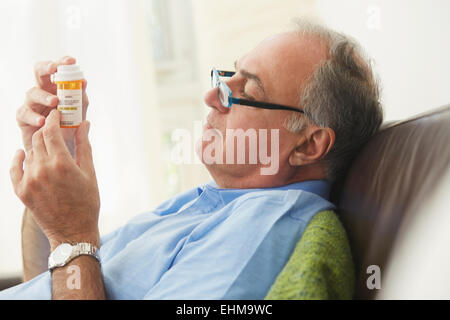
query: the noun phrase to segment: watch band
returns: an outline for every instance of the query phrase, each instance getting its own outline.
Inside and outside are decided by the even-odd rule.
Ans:
[[[89,243],[78,243],[73,246],[73,250],[74,256],[73,258],[80,255],[91,255],[96,257],[97,259],[98,257],[96,255],[98,249],[93,245]]]
[[[100,263],[100,260],[97,247],[89,243],[77,243],[73,244],[67,243],[61,243],[50,255],[48,261],[48,266],[49,270],[53,270],[53,269],[58,267],[62,267],[69,263],[73,259],[81,255],[89,255],[95,257]]]

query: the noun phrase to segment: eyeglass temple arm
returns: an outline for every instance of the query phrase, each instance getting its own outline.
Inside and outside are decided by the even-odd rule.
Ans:
[[[302,110],[301,110],[291,107],[281,105],[266,103],[255,101],[243,99],[231,97],[231,102],[235,104],[243,104],[255,107],[263,108],[266,109],[283,110],[296,111],[294,112],[306,113]]]

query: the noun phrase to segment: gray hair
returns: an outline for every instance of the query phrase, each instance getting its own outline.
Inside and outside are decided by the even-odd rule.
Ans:
[[[373,74],[370,60],[365,55],[357,42],[344,35],[317,24],[302,20],[295,20],[296,25],[295,32],[303,36],[311,36],[322,42],[327,50],[327,58],[318,64],[304,86],[300,90],[299,104],[308,116],[296,113],[285,120],[285,127],[295,133],[300,132],[312,123],[322,127],[332,128],[336,137],[334,146],[326,156],[320,160],[324,165],[328,180],[333,181],[342,175],[357,152],[378,130],[383,120],[383,111],[380,101],[380,91],[378,81]]]

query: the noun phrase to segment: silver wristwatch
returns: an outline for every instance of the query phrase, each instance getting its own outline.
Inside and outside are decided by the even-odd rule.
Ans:
[[[55,268],[64,266],[68,263],[73,259],[81,255],[89,255],[95,257],[99,262],[100,260],[97,252],[98,250],[95,246],[89,243],[77,243],[73,244],[65,243],[61,243],[50,255],[48,261],[48,266],[49,270],[53,270]]]

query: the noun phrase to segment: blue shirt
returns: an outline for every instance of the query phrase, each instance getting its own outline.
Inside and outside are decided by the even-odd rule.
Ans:
[[[322,180],[312,180],[274,188],[254,189],[220,189],[212,182],[173,197],[151,212],[146,212],[135,217],[122,227],[102,238],[99,252],[106,295],[108,299],[263,299],[285,264],[312,217],[320,211],[335,208],[327,199],[329,194],[329,184]],[[51,274],[47,271],[27,282],[0,292],[0,299],[51,299]]]

